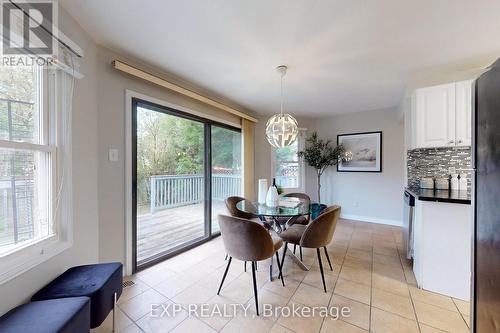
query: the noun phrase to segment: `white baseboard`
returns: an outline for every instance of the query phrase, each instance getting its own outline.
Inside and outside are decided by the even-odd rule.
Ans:
[[[352,220],[354,220],[364,222],[368,222],[372,223],[383,224],[402,227],[402,221],[398,220],[394,220],[365,216],[354,215],[350,214],[341,214],[341,218]]]

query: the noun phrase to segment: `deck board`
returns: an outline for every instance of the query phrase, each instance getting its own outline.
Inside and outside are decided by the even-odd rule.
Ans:
[[[191,240],[204,236],[205,229],[204,222],[204,203],[198,203],[184,206],[166,209],[158,211],[153,214],[148,213],[138,216],[137,221],[137,261],[139,262],[153,256],[166,251]],[[219,201],[213,203],[212,216],[214,217],[220,213],[225,213],[225,208],[224,203]]]

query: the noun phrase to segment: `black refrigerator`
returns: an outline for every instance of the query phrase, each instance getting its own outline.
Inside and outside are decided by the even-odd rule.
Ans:
[[[473,125],[473,166],[475,170],[474,181],[474,246],[474,264],[472,313],[473,331],[481,333],[500,332],[500,58],[491,66],[490,70],[482,74],[476,81],[475,98],[475,108]]]

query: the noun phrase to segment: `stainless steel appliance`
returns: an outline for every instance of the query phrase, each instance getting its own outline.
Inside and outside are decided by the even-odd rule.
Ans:
[[[415,198],[412,194],[405,190],[404,195],[404,207],[403,228],[403,232],[404,248],[406,248],[406,255],[407,259],[412,259],[413,255],[413,230],[414,214]]]
[[[493,64],[488,72],[482,74],[476,82],[475,97],[475,108],[473,125],[473,167],[475,171],[473,188],[474,228],[474,244],[473,309],[472,324],[473,332],[487,333],[492,332],[499,332],[500,322],[500,206],[500,77],[500,59]]]

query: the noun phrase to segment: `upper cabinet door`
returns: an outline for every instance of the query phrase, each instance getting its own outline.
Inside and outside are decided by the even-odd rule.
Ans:
[[[466,81],[456,82],[456,145],[461,146],[471,146],[472,125],[471,127],[472,115],[472,104],[473,84],[473,80]]]
[[[417,148],[440,147],[455,145],[455,83],[447,84],[424,88],[416,90],[415,94],[416,128],[416,138],[415,143]]]

